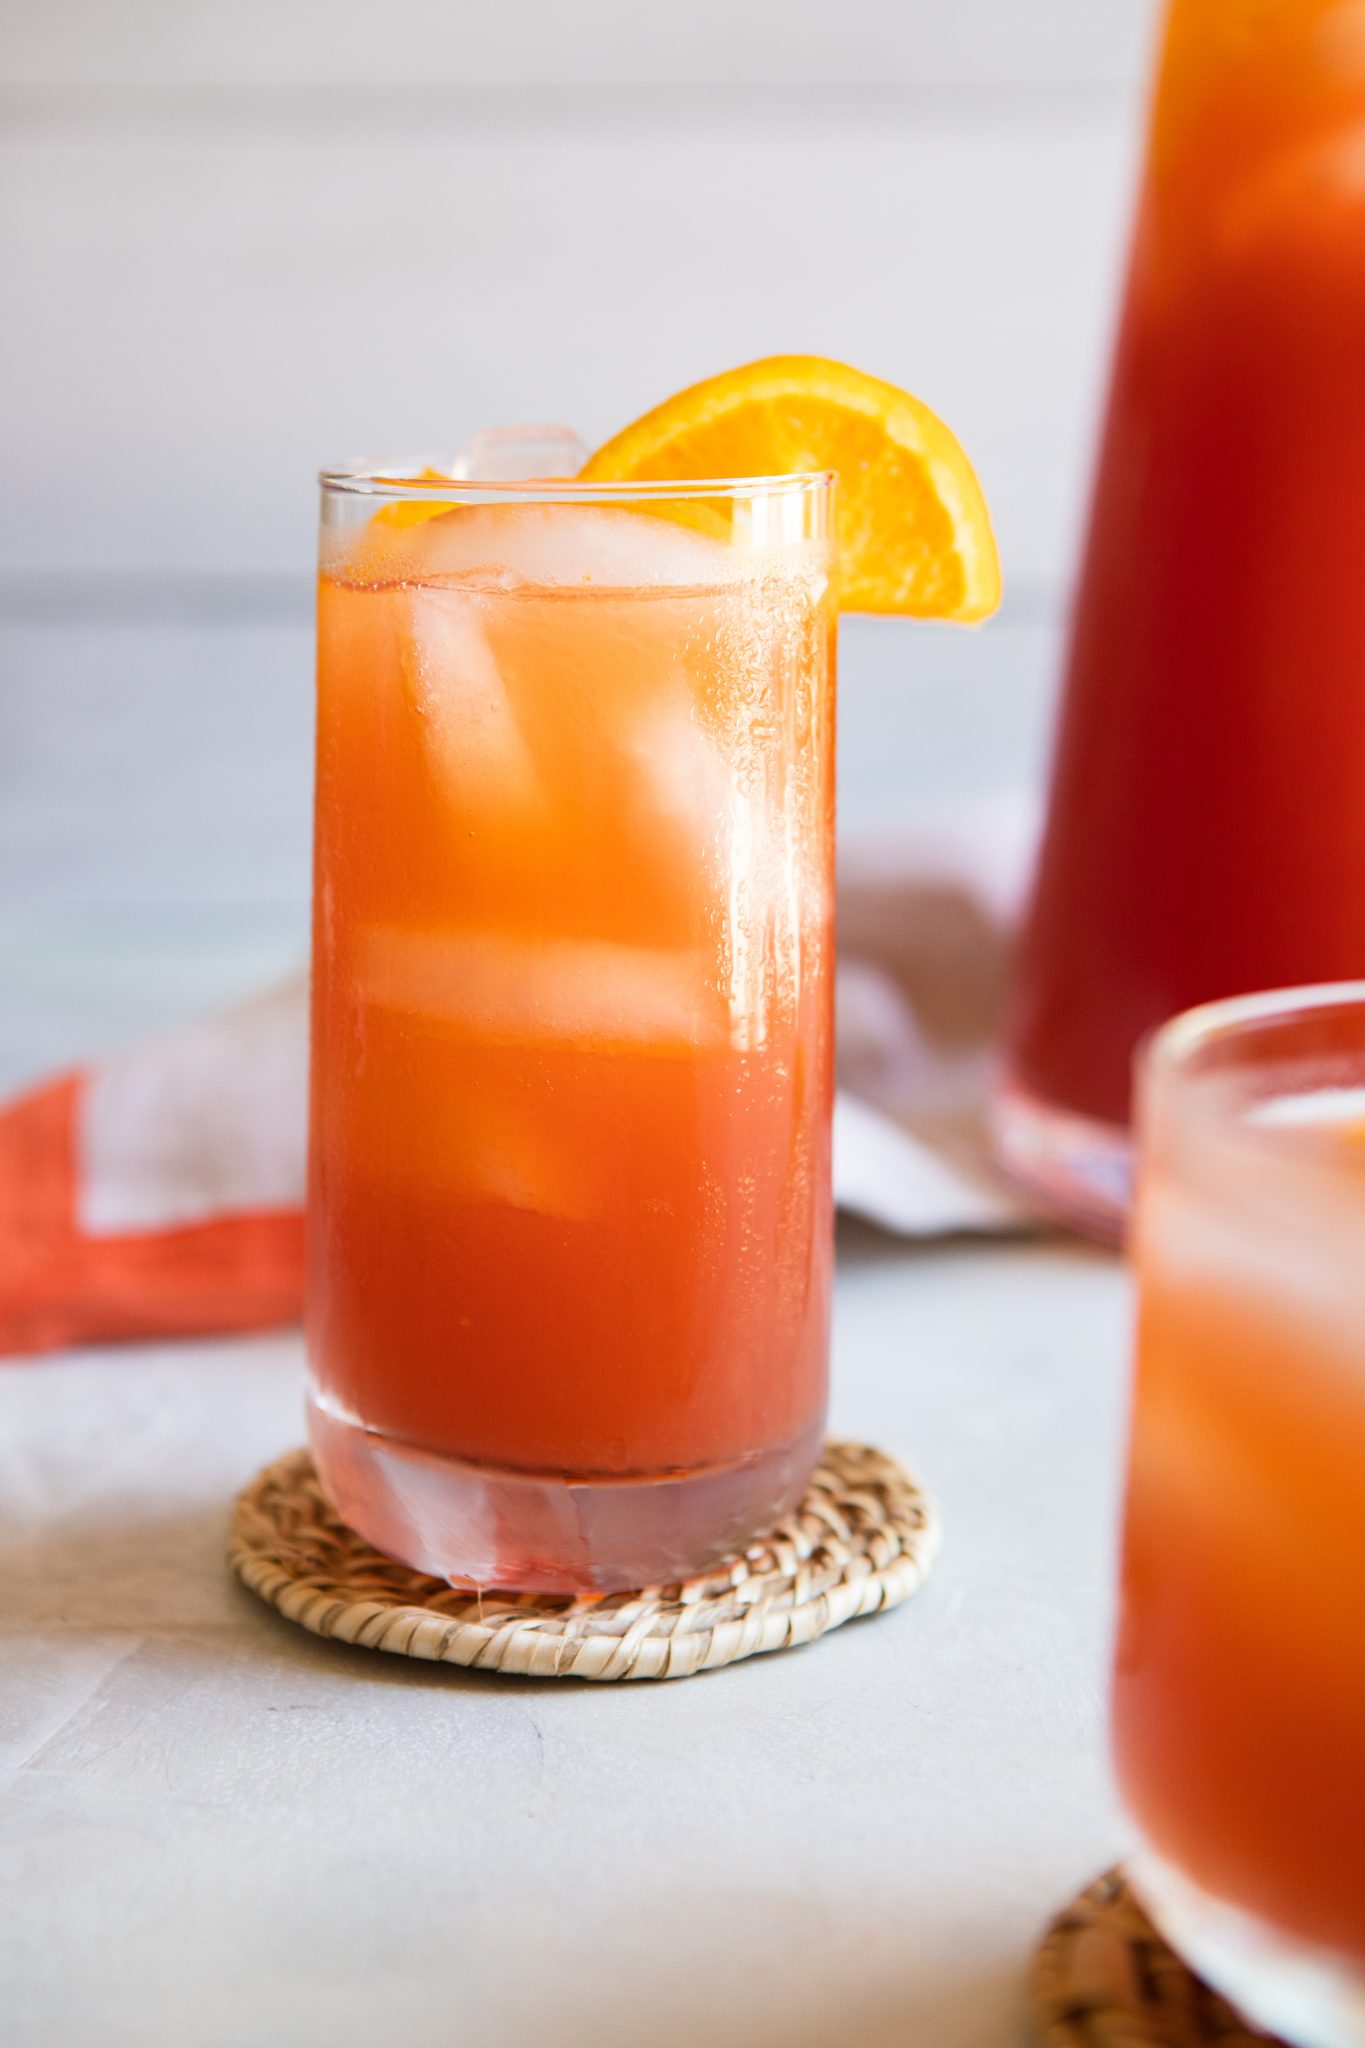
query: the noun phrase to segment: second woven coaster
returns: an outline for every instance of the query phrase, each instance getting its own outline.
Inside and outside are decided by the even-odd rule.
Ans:
[[[779,1527],[726,1566],[671,1586],[592,1598],[490,1593],[477,1595],[414,1571],[377,1551],[338,1518],[322,1492],[309,1452],[296,1449],[262,1471],[236,1501],[228,1546],[229,1564],[247,1586],[292,1621],[319,1635],[402,1655],[525,1676],[612,1680],[680,1677],[811,1641],[847,1621],[898,1605],[920,1586],[938,1545],[938,1520],[931,1501],[896,1461],[865,1445],[830,1441],[799,1509]]]
[[[1227,2001],[1205,1984],[1160,1935],[1132,1892],[1121,1869],[1115,1868],[1093,1882],[1053,1922],[1036,1956],[1032,1982],[1035,2006],[1046,2048],[1283,2048],[1270,2037],[1252,2028]]]

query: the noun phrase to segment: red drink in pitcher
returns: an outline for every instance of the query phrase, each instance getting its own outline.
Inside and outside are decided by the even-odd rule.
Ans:
[[[1173,0],[1061,717],[1047,833],[1019,970],[1009,1080],[998,1117],[1002,1153],[1012,1169],[1081,1221],[1116,1228],[1125,1207],[1130,1064],[1138,1037],[1168,1016],[1206,998],[1365,972],[1365,13],[1350,0]]]

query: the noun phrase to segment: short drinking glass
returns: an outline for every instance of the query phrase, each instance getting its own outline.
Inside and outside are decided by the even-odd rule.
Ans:
[[[1194,1010],[1161,1031],[1145,1059],[1140,1088],[1140,1160],[1135,1242],[1140,1301],[1114,1716],[1115,1751],[1122,1792],[1144,1840],[1132,1874],[1158,1922],[1187,1959],[1256,2022],[1304,2048],[1360,2048],[1365,2042],[1365,982],[1245,998]]]

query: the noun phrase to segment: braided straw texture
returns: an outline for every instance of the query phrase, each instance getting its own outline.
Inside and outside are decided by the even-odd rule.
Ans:
[[[228,1545],[228,1562],[245,1584],[289,1619],[319,1635],[398,1654],[510,1674],[605,1681],[678,1677],[808,1642],[845,1622],[902,1603],[922,1584],[938,1543],[938,1521],[931,1501],[893,1459],[858,1443],[830,1442],[798,1511],[727,1566],[671,1586],[590,1598],[468,1591],[411,1570],[377,1551],[339,1520],[323,1495],[309,1452],[293,1450],[262,1471],[236,1501]]]
[[[1250,2027],[1223,1998],[1202,1982],[1160,1936],[1130,1890],[1120,1868],[1099,1877],[1054,1920],[1036,1956],[1031,1984],[1045,2048],[1274,2048],[1271,2038]]]

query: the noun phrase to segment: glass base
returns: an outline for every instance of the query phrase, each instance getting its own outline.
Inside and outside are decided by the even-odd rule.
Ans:
[[[308,1411],[310,1441],[323,1486],[341,1518],[378,1548],[412,1567],[457,1585],[577,1595],[641,1588],[689,1577],[735,1556],[799,1504],[823,1447],[822,1416],[797,1438],[733,1463],[685,1474],[636,1479],[576,1479],[476,1464],[383,1437],[328,1409],[313,1394]]]
[[[1145,1847],[1130,1860],[1127,1869],[1132,1885],[1159,1931],[1200,1976],[1233,2003],[1247,2020],[1296,2048],[1365,2048],[1365,1974],[1342,1957],[1311,1948],[1203,1891]]]
[[[1128,1131],[1055,1106],[1010,1081],[998,1091],[991,1110],[992,1135],[997,1161],[1008,1176],[1047,1214],[1071,1228],[1108,1244],[1121,1242],[1127,1223],[1131,1199],[1131,1146]]]

